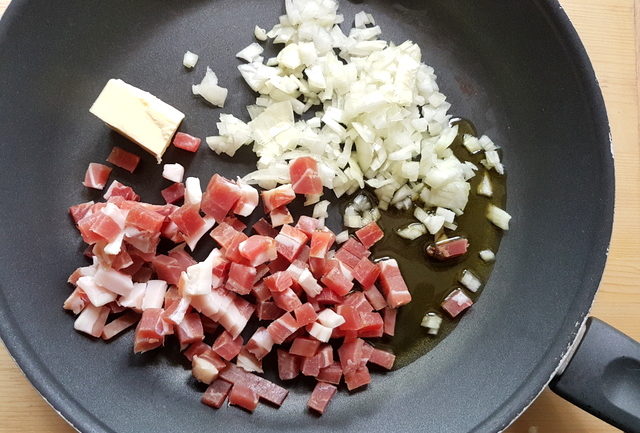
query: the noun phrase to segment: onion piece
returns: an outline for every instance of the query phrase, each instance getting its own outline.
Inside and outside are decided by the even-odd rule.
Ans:
[[[397,230],[397,235],[405,239],[413,240],[426,234],[427,230],[423,224],[419,223],[412,223],[405,227]]]
[[[428,334],[433,335],[437,335],[441,326],[443,319],[436,313],[431,312],[426,314],[423,318],[421,322],[421,326],[428,329]]]
[[[507,212],[500,208],[492,204],[489,204],[486,215],[489,220],[495,225],[503,230],[509,230],[509,223],[512,217]]]
[[[185,67],[190,69],[195,67],[198,61],[199,57],[198,55],[190,51],[186,51],[183,57],[183,64]]]
[[[162,177],[173,182],[178,183],[182,182],[184,174],[184,167],[178,163],[173,164],[164,164],[163,169]]]
[[[223,107],[227,96],[228,90],[219,86],[218,85],[218,79],[215,73],[208,66],[205,76],[200,84],[194,85],[192,87],[192,93],[195,95],[200,95],[211,104],[219,107]]]
[[[479,255],[482,260],[486,262],[491,262],[495,260],[495,255],[492,250],[488,249],[486,249],[479,252]]]
[[[481,181],[477,189],[477,193],[480,195],[488,197],[492,197],[493,195],[493,189],[492,184],[490,180],[489,173],[485,172]]]
[[[468,270],[464,270],[459,278],[459,282],[471,291],[475,293],[482,285],[482,283],[475,274]]]
[[[322,201],[318,202],[314,207],[312,215],[313,218],[327,218],[329,217],[328,210],[330,203],[327,199]]]

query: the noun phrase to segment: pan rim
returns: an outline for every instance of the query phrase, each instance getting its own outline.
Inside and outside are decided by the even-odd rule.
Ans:
[[[607,194],[603,199],[605,207],[610,210],[602,219],[602,225],[596,236],[598,252],[593,254],[594,261],[590,274],[594,283],[583,296],[588,305],[581,311],[578,319],[568,336],[565,328],[561,328],[547,354],[547,358],[534,369],[529,376],[535,383],[530,380],[522,384],[512,396],[517,403],[505,404],[486,416],[485,420],[474,429],[498,431],[506,429],[535,399],[553,377],[579,335],[580,328],[588,316],[590,308],[602,277],[612,230],[615,189],[613,155],[611,151],[611,156],[603,161],[606,176],[603,180]],[[74,428],[84,432],[114,432],[70,395],[64,387],[38,358],[34,356],[35,351],[16,324],[8,310],[3,306],[0,310],[0,337],[18,366],[34,387],[54,410]],[[558,0],[533,1],[551,21],[550,25],[560,33],[559,39],[570,54],[579,74],[587,98],[592,102],[591,113],[598,139],[604,145],[612,146],[611,134],[603,97],[594,71],[586,51],[575,29]],[[0,45],[6,42],[10,25],[19,18],[22,10],[29,0],[13,0],[0,21]],[[7,305],[4,296],[0,291],[1,305]]]

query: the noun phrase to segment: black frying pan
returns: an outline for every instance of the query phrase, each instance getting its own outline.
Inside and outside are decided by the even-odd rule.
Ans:
[[[375,379],[367,391],[348,396],[341,392],[326,415],[318,419],[303,411],[309,387],[295,386],[285,405],[279,411],[265,405],[252,415],[228,407],[216,412],[198,403],[199,396],[171,351],[134,356],[129,336],[104,345],[73,332],[70,317],[59,307],[69,292],[65,277],[80,263],[78,235],[65,215],[67,206],[93,197],[79,182],[89,161],[103,161],[113,144],[133,148],[90,115],[88,108],[108,78],[118,77],[142,87],[189,114],[182,128],[200,137],[213,133],[218,113],[190,95],[189,88],[196,78],[180,68],[181,55],[189,48],[212,65],[232,94],[225,110],[241,117],[252,96],[236,72],[233,54],[250,42],[253,25],[270,27],[282,12],[282,0],[101,1],[96,0],[14,0],[0,23],[0,201],[0,332],[7,347],[39,391],[66,419],[83,432],[230,431],[407,431],[454,432],[502,430],[525,409],[554,375],[585,322],[604,267],[613,216],[614,178],[608,125],[603,101],[587,56],[565,14],[554,0],[460,0],[340,2],[348,21],[363,7],[374,13],[388,40],[412,39],[422,46],[425,61],[436,68],[441,86],[453,104],[455,114],[472,120],[504,147],[508,171],[508,211],[514,215],[514,227],[503,240],[494,272],[478,302],[443,343],[405,368]],[[555,381],[555,388],[627,431],[640,431],[638,344],[593,320],[568,370]],[[171,150],[166,159],[189,165],[188,170],[204,179],[214,170],[228,176],[249,172],[254,162],[249,158],[233,163],[202,148],[195,159]],[[118,178],[137,187],[146,199],[160,201],[157,184],[160,168],[146,155],[140,173]]]

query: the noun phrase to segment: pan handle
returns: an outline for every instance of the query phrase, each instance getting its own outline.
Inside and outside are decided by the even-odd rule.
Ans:
[[[588,318],[584,336],[563,372],[552,380],[550,387],[553,391],[570,402],[626,432],[640,433],[640,344],[624,334],[596,318]]]

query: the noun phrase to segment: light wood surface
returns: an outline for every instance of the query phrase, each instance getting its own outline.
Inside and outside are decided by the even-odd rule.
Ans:
[[[640,91],[637,60],[640,56],[637,34],[638,15],[634,15],[634,0],[561,0],[587,48],[603,89],[612,128],[616,162],[617,189],[615,222],[610,254],[603,281],[593,309],[593,315],[602,319],[634,338],[640,341],[640,125],[638,118]],[[31,386],[9,356],[4,347],[0,344],[0,433],[18,432],[27,433],[69,433],[74,431],[54,412]],[[592,416],[567,403],[546,389],[529,409],[508,429],[509,433],[608,433],[619,431]],[[0,16],[10,1],[0,0]],[[636,13],[640,12],[640,0],[635,0]]]

